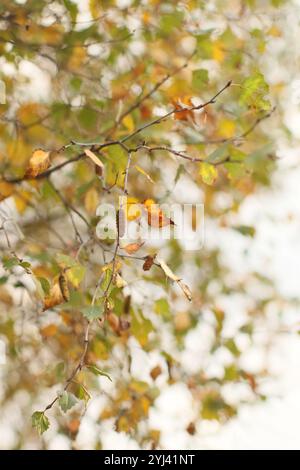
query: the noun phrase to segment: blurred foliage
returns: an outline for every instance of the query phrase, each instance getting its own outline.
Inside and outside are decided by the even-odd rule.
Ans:
[[[67,434],[75,442],[81,416],[92,394],[104,394],[107,402],[97,421],[111,420],[116,430],[130,434],[143,447],[159,447],[159,432],[148,425],[148,417],[163,384],[186,383],[192,395],[196,408],[195,420],[216,420],[223,422],[236,414],[239,405],[227,402],[223,386],[244,384],[252,401],[264,398],[258,385],[266,370],[254,375],[240,367],[241,351],[235,335],[251,344],[256,322],[263,317],[275,295],[269,280],[260,278],[254,273],[238,280],[223,262],[221,248],[206,246],[201,250],[185,251],[179,240],[166,241],[161,249],[145,244],[115,251],[115,239],[98,240],[95,229],[101,218],[97,212],[100,202],[116,204],[123,188],[129,152],[120,145],[100,145],[112,141],[123,141],[132,149],[127,191],[131,206],[129,220],[135,221],[134,203],[145,201],[177,202],[173,192],[181,180],[196,185],[205,204],[205,217],[222,230],[232,230],[238,237],[255,238],[255,228],[231,222],[241,203],[261,186],[269,185],[275,162],[272,144],[260,125],[271,113],[277,95],[267,84],[257,62],[270,35],[280,35],[280,30],[243,27],[259,5],[254,1],[131,1],[123,8],[114,0],[84,2],[89,14],[82,17],[79,6],[71,0],[58,1],[28,0],[24,3],[2,0],[0,7],[0,31],[1,77],[6,87],[6,103],[0,105],[0,165],[2,178],[0,182],[2,267],[0,283],[0,333],[7,345],[8,360],[2,405],[11,401],[18,390],[28,391],[29,398],[22,411],[26,419],[18,430],[20,448],[30,431],[30,415],[34,427],[42,434],[56,419],[57,431]],[[213,335],[202,357],[193,357],[198,372],[187,371],[181,361],[187,336],[201,324],[207,324]],[[218,307],[218,298],[240,295],[249,300],[235,334],[229,336],[224,325],[232,312]],[[156,353],[157,363],[149,372],[147,381],[141,382],[132,373],[133,338],[146,354]],[[225,349],[229,358],[221,374],[207,373],[208,366]],[[263,298],[248,293],[248,285],[256,282],[266,288]],[[153,151],[145,147],[177,148],[179,142],[188,158],[160,149]],[[231,84],[212,102],[199,111],[191,109],[215,96],[230,80]],[[207,27],[216,14],[222,18],[223,26],[219,29]],[[282,2],[263,2],[270,15]],[[148,124],[173,110],[173,114],[153,126]],[[217,198],[229,195],[229,204],[216,204]],[[166,266],[154,258],[158,251],[162,252]],[[49,389],[55,403],[46,410]],[[159,212],[159,228],[169,223]],[[89,344],[83,340],[90,320]],[[8,203],[14,205],[15,215],[9,216]],[[186,432],[195,433],[192,422]],[[187,286],[181,280],[188,272]],[[164,332],[172,338],[169,345]]]

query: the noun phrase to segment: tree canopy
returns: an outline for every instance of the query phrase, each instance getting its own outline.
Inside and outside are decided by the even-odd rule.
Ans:
[[[244,384],[249,402],[266,398],[259,386],[267,370],[254,374],[241,366],[240,357],[253,340],[256,325],[262,322],[270,303],[276,298],[271,281],[255,272],[238,278],[224,258],[218,235],[225,229],[252,241],[256,231],[251,225],[241,224],[237,216],[242,202],[261,187],[269,186],[276,159],[268,125],[279,117],[276,108],[277,88],[266,83],[260,60],[271,38],[281,36],[279,26],[263,20],[263,15],[275,15],[283,2],[278,0],[258,2],[254,0],[222,2],[216,0],[150,1],[92,0],[86,2],[30,0],[23,2],[1,1],[0,26],[1,79],[5,86],[5,102],[0,105],[0,227],[2,264],[0,282],[0,334],[5,343],[7,356],[4,371],[3,405],[13,402],[18,393],[24,392],[23,416],[16,446],[22,447],[27,433],[42,440],[52,426],[75,442],[84,412],[94,396],[104,396],[104,405],[95,420],[100,426],[105,422],[135,439],[142,448],[160,447],[160,432],[149,425],[149,415],[162,389],[177,383],[185,383],[195,404],[195,416],[185,430],[192,435],[200,419],[224,422],[236,414],[239,404],[226,399],[223,386]],[[151,241],[139,237],[122,241],[120,223],[137,226],[143,221],[160,233],[169,228],[171,235],[181,222],[159,207],[175,204],[204,204],[204,236],[201,248],[188,247],[188,242],[172,237]],[[228,319],[241,307],[224,306],[220,299],[243,298],[239,322],[235,328],[227,328]],[[203,343],[202,354],[185,354],[193,331]],[[136,350],[142,350],[146,357],[143,378],[134,369]],[[116,217],[108,222],[102,210],[106,203],[116,208]],[[260,286],[260,290],[248,289],[253,285]],[[104,221],[107,233],[100,230]]]

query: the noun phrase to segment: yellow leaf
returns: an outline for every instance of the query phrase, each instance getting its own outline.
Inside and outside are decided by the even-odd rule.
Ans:
[[[80,265],[81,264],[76,264],[78,265],[73,266],[66,270],[65,275],[66,273],[66,277],[71,284],[76,288],[78,288],[83,279],[85,275],[86,269],[85,267]]]
[[[143,170],[140,166],[136,165],[135,164],[135,169],[144,176],[152,183],[154,183],[154,182],[150,175]]]
[[[48,169],[50,165],[50,157],[49,159],[50,152],[46,152],[40,149],[35,151],[29,161],[29,164],[27,168],[25,173],[25,177],[30,178],[34,178]]]
[[[224,61],[225,57],[224,49],[221,42],[220,41],[216,41],[213,43],[212,52],[212,56],[214,60],[220,63],[221,63]]]
[[[128,221],[132,221],[137,219],[142,216],[141,215],[142,213],[140,205],[138,201],[138,199],[132,197],[128,197],[126,201],[126,217]]]
[[[202,178],[203,182],[209,185],[212,185],[216,179],[218,175],[218,173],[216,167],[208,163],[204,162],[202,162],[201,164],[200,162],[200,167],[199,171],[200,175]]]
[[[13,196],[15,204],[17,211],[21,214],[23,214],[27,207],[32,195],[31,194],[30,192],[23,190],[19,190],[18,193]]]
[[[87,211],[90,215],[94,215],[96,211],[97,207],[99,203],[99,198],[97,190],[94,188],[90,188],[85,195],[85,200],[84,200],[86,212]]]
[[[131,115],[128,115],[124,117],[122,121],[123,124],[127,129],[130,133],[134,131],[135,127],[135,125],[133,119]]]
[[[8,197],[12,194],[14,189],[14,185],[4,181],[0,181],[0,201],[1,201]]]
[[[235,122],[229,119],[224,119],[220,122],[219,129],[219,135],[222,137],[226,138],[230,138],[234,136],[236,125],[235,127]]]
[[[51,288],[50,291],[49,295],[46,296],[44,300],[44,307],[43,309],[44,311],[48,309],[68,301],[69,299],[69,290],[67,284],[66,278],[62,273],[55,282]]]

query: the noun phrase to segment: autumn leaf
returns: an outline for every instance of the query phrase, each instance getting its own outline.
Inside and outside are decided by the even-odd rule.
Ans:
[[[169,267],[165,262],[165,261],[159,258],[157,258],[157,262],[160,266],[168,278],[177,283],[177,284],[181,289],[188,300],[191,301],[192,299],[192,295],[190,290],[188,286],[184,283],[182,281]]]
[[[146,199],[144,202],[144,205],[147,211],[147,217],[148,225],[151,226],[155,228],[161,228],[170,225],[175,225],[174,221],[166,216],[164,214],[162,210],[160,209],[158,204],[156,204],[154,200],[150,199]]]
[[[152,256],[148,255],[145,259],[143,266],[143,270],[145,271],[149,271],[154,263],[154,261],[156,257],[156,255]]]
[[[14,190],[14,185],[8,182],[4,181],[0,181],[0,201],[1,201],[12,195]]]
[[[25,173],[25,177],[28,178],[34,178],[36,177],[47,170],[50,166],[50,152],[46,152],[40,149],[39,149],[33,152],[33,154],[29,161],[29,163]]]
[[[209,163],[203,162],[201,162],[200,165],[199,169],[199,173],[202,179],[202,181],[208,185],[212,185],[215,181],[218,175],[218,174],[217,170],[215,166]]]
[[[135,166],[134,168],[140,173],[147,178],[147,180],[153,184],[154,184],[154,182],[150,175],[144,170],[140,166],[136,165]]]
[[[44,299],[44,306],[43,311],[52,308],[65,302],[68,302],[69,298],[69,291],[66,278],[64,274],[61,274],[57,279],[51,288],[49,294]]]
[[[93,163],[100,169],[101,169],[101,175],[103,174],[104,170],[104,165],[100,159],[89,149],[85,149],[84,152],[87,157],[90,158]]]
[[[144,242],[140,243],[131,243],[121,248],[124,249],[128,254],[132,254],[138,251],[144,244]]]
[[[92,187],[86,192],[84,200],[85,208],[87,212],[91,215],[94,215],[99,204],[99,197],[98,193],[96,189]]]
[[[192,120],[194,117],[194,111],[187,108],[193,107],[193,103],[189,97],[184,97],[184,98],[177,100],[173,100],[174,104],[174,107],[176,111],[174,115],[175,120],[185,121]]]

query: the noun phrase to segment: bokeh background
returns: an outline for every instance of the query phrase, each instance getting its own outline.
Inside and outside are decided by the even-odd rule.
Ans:
[[[163,346],[173,352],[185,373],[170,383],[165,360],[158,349],[145,350],[136,338],[130,338],[128,345],[131,357],[131,375],[137,381],[152,384],[151,371],[159,365],[162,369],[157,381],[160,393],[151,405],[145,420],[149,429],[160,433],[159,447],[169,449],[300,449],[300,439],[298,430],[300,381],[299,359],[300,353],[299,321],[300,231],[299,141],[300,135],[300,54],[298,44],[300,36],[300,1],[292,0],[272,5],[270,1],[242,2],[231,0],[223,2],[210,0],[206,2],[172,2],[178,9],[190,7],[192,19],[190,27],[196,23],[206,30],[214,29],[216,38],[221,38],[229,23],[235,35],[244,41],[244,53],[252,55],[249,61],[262,72],[270,88],[271,100],[277,107],[271,117],[260,124],[261,130],[272,142],[277,165],[272,171],[270,184],[260,185],[239,199],[237,210],[230,210],[234,196],[226,186],[220,188],[214,199],[216,213],[226,212],[223,222],[210,209],[205,220],[205,237],[201,255],[217,250],[229,285],[240,283],[247,287],[239,292],[225,292],[213,278],[207,287],[219,310],[226,312],[222,339],[233,338],[240,352],[236,360],[239,368],[249,375],[247,380],[224,380],[224,369],[232,364],[232,352],[220,345],[211,351],[211,339],[216,333],[209,306],[204,306],[200,320],[185,332],[180,347],[175,344],[167,327],[161,331]],[[109,396],[115,393],[116,382],[100,377],[85,410],[80,410],[80,424],[74,435],[53,412],[50,429],[40,438],[30,427],[30,414],[50,401],[60,386],[41,381],[33,391],[14,369],[12,362],[25,370],[28,381],[39,380],[48,364],[58,360],[51,352],[51,339],[41,336],[40,329],[58,321],[56,312],[49,313],[46,320],[30,318],[31,300],[13,285],[8,288],[11,304],[2,296],[2,325],[12,310],[23,315],[23,322],[10,331],[2,328],[1,333],[5,343],[10,334],[29,338],[18,358],[11,358],[12,350],[7,346],[8,354],[0,368],[0,448],[7,449],[86,449],[100,447],[104,449],[137,449],[149,446],[133,433],[117,429],[113,419],[103,419]],[[0,61],[3,74],[18,83],[14,104],[35,100],[46,104],[55,91],[47,70],[30,58],[25,58],[16,64],[1,56]],[[220,393],[225,403],[235,411],[224,418],[205,414],[199,419],[199,405],[204,395],[195,395],[189,377],[198,375],[200,370],[208,380],[221,381]],[[136,5],[143,8],[164,2],[117,0],[112,7],[118,10],[133,38],[128,47],[133,58],[142,58],[147,47],[147,38],[140,33],[142,19]],[[204,201],[202,187],[189,181],[188,176],[183,174],[172,193],[178,202]],[[152,309],[144,299],[145,292],[155,300],[160,300],[162,287],[145,287],[146,282],[132,281],[129,293],[144,310]],[[78,30],[93,19],[89,1],[76,1]],[[196,58],[221,84],[223,62],[219,57],[211,59]],[[14,200],[10,198],[0,203],[6,215],[19,221],[20,214]],[[196,270],[190,266],[190,258],[183,256],[182,274],[193,285]],[[255,236],[244,236],[230,229],[231,225],[253,227]],[[181,322],[177,312],[185,311],[186,305],[174,297],[169,307]],[[115,347],[110,366],[114,378],[114,368],[122,359],[123,350]],[[254,311],[251,335],[245,335],[241,329],[247,322],[249,311]],[[248,31],[255,31],[256,45],[250,53],[247,46]],[[34,348],[40,349],[44,340],[44,351],[37,360],[34,356]],[[16,277],[30,287],[30,280],[17,272]],[[120,53],[118,67],[126,64],[126,54]],[[195,43],[186,39],[185,48],[191,53]],[[109,89],[110,77],[105,75],[101,84]],[[176,145],[182,143],[174,130],[172,138]],[[19,234],[13,233],[11,238],[17,243]],[[60,9],[59,2],[54,2],[54,11]],[[103,54],[101,47],[92,55]],[[51,14],[45,22],[51,22]],[[26,4],[22,1],[10,3]],[[1,240],[5,250],[5,239]],[[143,422],[140,431],[143,435]]]

